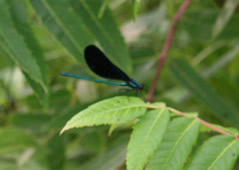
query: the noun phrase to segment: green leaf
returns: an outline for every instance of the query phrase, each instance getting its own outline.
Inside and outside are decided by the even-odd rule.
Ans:
[[[27,157],[28,159],[19,165],[19,163],[17,163],[17,168],[14,169],[18,170],[46,170],[46,169],[50,170],[47,160],[48,159],[47,154],[49,154],[49,151],[46,144],[45,146],[45,143],[41,143],[41,146],[36,148],[31,148],[26,151],[23,155],[27,155],[30,157]],[[32,156],[31,154],[32,152]],[[38,139],[39,141],[39,138]]]
[[[19,130],[13,129],[0,129],[0,154],[5,154],[13,152],[20,151],[29,147],[35,146],[35,143],[33,139],[28,135],[27,135],[23,132]]]
[[[17,169],[17,165],[15,163],[7,161],[1,161],[1,168],[5,170],[10,170]]]
[[[43,89],[41,85],[40,87],[40,84],[31,79],[29,75],[24,72],[23,72],[26,78],[26,79],[32,88],[36,93],[37,99],[41,99],[38,101],[40,101],[40,105],[41,105],[45,106],[43,108],[44,113],[48,107],[49,96],[48,89]]]
[[[15,113],[9,118],[12,125],[16,127],[21,128],[28,130],[35,131],[39,131],[43,130],[43,129],[47,123],[51,120],[51,116],[44,114],[27,114]]]
[[[13,22],[17,30],[24,38],[24,40],[27,46],[31,51],[40,69],[45,89],[47,89],[48,83],[48,71],[46,62],[44,58],[44,53],[39,44],[30,25],[32,23],[29,23],[29,17],[27,17],[28,14],[26,10],[26,5],[20,0],[14,0],[10,1],[7,1],[10,7],[10,10]]]
[[[221,119],[226,120],[236,125],[237,126],[239,126],[238,121],[239,123],[239,114],[238,116],[237,111],[234,107],[230,106],[223,101],[213,90],[200,76],[194,69],[183,60],[177,59],[173,59],[175,60],[171,60],[170,67],[172,74],[175,78],[191,92],[191,94],[195,96],[200,102],[204,104],[210,109],[214,112],[211,112],[217,117]]]
[[[192,36],[194,40],[207,41],[209,41],[211,38],[212,22],[213,24],[215,20],[218,13],[218,11],[206,8],[202,8],[189,8],[185,14],[180,21],[180,22],[183,26],[185,31],[189,34],[191,38]],[[195,22],[195,18],[197,18],[197,22]],[[203,13],[201,12],[203,9]]]
[[[176,118],[174,119],[170,122],[166,132],[161,143],[160,143],[159,147],[154,154],[147,167],[148,170],[175,170],[182,169],[187,159],[187,158],[191,151],[193,146],[196,142],[199,131],[200,121],[196,119],[192,118],[187,118],[181,117],[183,118]]]
[[[11,21],[10,13],[9,12],[8,7],[4,0],[0,0],[0,44],[2,51],[3,49],[5,53],[7,53],[10,58],[27,74],[30,78],[38,83],[43,87],[44,87],[44,82],[41,73],[40,69],[30,50],[27,47],[23,39],[14,28],[14,26],[12,22]]]
[[[141,0],[133,0],[133,15],[135,20],[136,20],[139,9],[140,8]]]
[[[54,1],[50,0],[30,0],[30,1],[34,8],[40,16],[42,21],[44,24],[54,36],[56,40],[58,40],[63,46],[68,53],[69,53],[76,59],[82,63],[86,63],[85,62],[83,55],[83,51],[85,47],[89,44],[93,43],[93,39],[81,18],[76,15],[73,11],[69,3],[69,1],[63,0]]]
[[[81,138],[81,146],[85,148],[83,149],[86,149],[89,153],[94,154],[103,154],[101,153],[105,150],[106,146],[106,140],[105,136],[102,132],[96,131],[96,128],[94,132],[92,129],[92,132],[84,134],[84,135],[81,134],[85,132],[83,132],[80,134],[84,137]]]
[[[202,145],[194,156],[192,160],[189,165],[188,170],[200,170],[204,169],[217,170],[221,170],[232,169],[233,166],[238,158],[239,150],[239,141],[234,138],[235,137],[229,136],[219,135],[221,136],[216,136],[211,138]]]
[[[180,21],[181,25],[183,25],[184,29],[190,36],[195,41],[210,41],[213,37],[211,36],[215,33],[212,33],[212,29],[213,25],[217,19],[218,16],[220,11],[216,9],[195,6],[195,7],[189,9],[185,14]],[[232,15],[230,19],[224,26],[223,30],[218,30],[221,31],[219,35],[217,37],[218,40],[237,40],[238,38],[239,33],[239,29],[237,29],[239,25],[239,17],[236,15]],[[197,22],[195,22],[195,18],[197,18]]]
[[[114,124],[112,125],[111,125],[108,132],[108,136],[111,136],[114,130],[122,125],[120,124]]]
[[[224,42],[222,42],[218,41],[220,42],[215,42],[211,44],[198,53],[193,59],[192,61],[193,65],[197,65],[199,64],[209,56],[216,51],[224,46],[226,46],[226,43]]]
[[[38,66],[39,66],[42,77],[43,84],[42,85],[33,80],[28,74],[24,72],[25,76],[26,77],[28,82],[34,90],[36,93],[41,102],[44,106],[47,106],[48,98],[48,74],[47,65],[44,58],[44,54],[34,34],[32,29],[29,24],[30,24],[28,20],[30,19],[26,16],[28,16],[26,12],[26,7],[24,3],[23,4],[21,0],[7,1],[10,7],[10,10],[12,18],[14,25],[18,32],[20,34],[24,37],[24,41],[29,49],[30,49],[36,61]]]
[[[212,36],[215,37],[219,34],[220,34],[220,33],[226,25],[230,19],[237,7],[239,2],[239,0],[227,0],[224,4],[223,8],[220,12],[219,16],[218,16],[215,24],[214,25],[212,29]]]
[[[152,103],[148,103],[148,107],[150,108],[150,107],[154,108],[152,107],[166,107],[166,104],[162,102],[156,102]]]
[[[119,143],[118,146],[116,146],[109,149],[103,154],[97,157],[92,159],[79,168],[81,169],[84,170],[114,170],[118,168],[123,164],[125,160],[126,150],[126,143],[124,142],[120,144]]]
[[[235,128],[231,127],[224,127],[220,125],[216,124],[211,124],[216,127],[217,127],[217,128],[227,132],[232,135],[234,136],[238,136],[239,135],[239,131]],[[209,127],[205,125],[202,125],[200,128],[200,132],[215,132],[214,130]]]
[[[92,105],[86,109],[80,112],[70,119],[61,131],[62,134],[65,130],[67,130],[73,128],[80,128],[80,127],[97,125],[108,124],[110,125],[115,124],[119,124],[124,123],[128,121],[133,120],[140,116],[144,114],[146,110],[146,107],[144,103],[141,99],[134,97],[128,97],[122,96],[120,97],[116,97],[109,99],[107,99]]]
[[[104,0],[104,1],[100,8],[98,16],[100,18],[102,18],[107,7],[111,1],[112,0]]]
[[[47,166],[43,165],[43,163],[38,160],[39,161],[35,160],[30,160],[28,161],[21,166],[19,168],[19,165],[16,165],[16,168],[10,169],[9,170],[17,169],[18,170],[34,170],[32,169],[37,170],[44,170],[49,169]],[[35,152],[34,156],[36,154]]]
[[[223,69],[223,67],[232,61],[239,53],[239,45],[236,45],[229,50],[229,51],[224,54],[207,69],[207,70],[203,72],[203,76],[205,77],[209,77],[211,76],[218,71],[222,69]]]
[[[88,106],[84,105],[80,105],[76,106],[77,107],[71,109],[63,110],[63,112],[53,116],[51,120],[47,123],[46,130],[51,129],[55,129],[59,130],[60,129],[66,124],[68,120],[72,118],[73,116],[77,114],[79,110],[85,109]],[[64,97],[65,96],[61,97],[64,98]]]
[[[239,37],[238,34],[239,36],[239,30],[237,29],[239,25],[239,16],[237,15],[233,15],[225,26],[223,30],[221,32],[217,37],[218,40],[235,40],[237,41]]]
[[[60,170],[64,169],[65,157],[65,147],[64,143],[63,138],[62,136],[59,136],[59,134],[56,134],[52,136],[48,142],[49,153],[48,154],[48,164],[51,170]]]
[[[67,0],[61,0],[57,1],[47,0],[30,0],[33,6],[37,12],[41,17],[41,19],[45,25],[53,34],[56,38],[70,54],[80,61],[80,62],[85,64],[83,53],[84,48],[88,45],[93,44],[94,38],[100,43],[107,55],[114,63],[118,64],[121,68],[127,72],[131,72],[131,63],[130,58],[128,54],[127,48],[119,31],[112,15],[110,11],[106,9],[104,16],[100,19],[96,16],[102,3],[98,1],[72,1],[73,5],[71,6]],[[70,9],[74,7],[74,11]]]
[[[129,56],[127,48],[124,42],[123,38],[120,34],[118,27],[110,10],[106,9],[104,13],[104,15],[100,20],[97,16],[101,6],[101,2],[98,0],[71,0],[72,4],[72,6],[81,19],[88,29],[100,44],[104,50],[106,54],[110,59],[110,60],[122,69],[127,73],[130,73],[132,68],[131,67],[131,60]]]
[[[233,135],[234,136],[238,136],[239,135],[239,131],[237,129],[230,127],[225,127],[215,124],[213,124],[214,126],[229,133]]]
[[[169,114],[168,110],[165,108],[163,109],[159,109],[151,111],[144,115],[140,120],[135,126],[128,146],[127,161],[127,169],[130,170],[142,170],[150,157],[159,145],[166,130],[169,119]]]

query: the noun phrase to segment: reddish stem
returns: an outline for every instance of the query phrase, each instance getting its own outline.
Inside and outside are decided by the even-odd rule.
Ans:
[[[215,125],[208,123],[210,122],[206,122],[206,121],[201,119],[197,116],[194,116],[194,118],[199,120],[201,124],[202,124],[217,132],[221,134],[226,135],[234,136],[236,140],[239,140],[239,136],[232,134],[224,130],[219,128],[220,127],[213,126]],[[176,114],[186,117],[193,117],[189,114],[185,114],[187,113],[182,112],[170,107],[167,107],[170,111]]]
[[[159,62],[158,64],[156,73],[151,87],[148,94],[148,102],[152,102],[157,84],[158,80],[159,80],[160,74],[164,64],[165,60],[167,57],[168,51],[171,45],[172,41],[176,26],[179,20],[190,4],[191,0],[185,0],[183,4],[181,6],[176,14],[173,18],[172,24],[169,31],[167,39],[165,43],[161,54],[159,58]]]
[[[170,107],[167,108],[172,112],[185,117],[189,116],[189,115],[175,109]]]
[[[219,128],[203,120],[198,117],[195,118],[199,120],[200,120],[201,123],[210,128],[219,133],[226,135],[233,135],[231,134],[230,133]]]

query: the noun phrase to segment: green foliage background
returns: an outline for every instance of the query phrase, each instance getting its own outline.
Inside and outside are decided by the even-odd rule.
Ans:
[[[144,83],[146,87],[140,98],[146,101],[146,96],[154,77],[157,62],[168,32],[173,16],[183,2],[182,0],[135,0],[129,1],[123,0],[0,0],[0,170],[16,169],[23,170],[33,169],[38,170],[72,170],[78,169],[89,170],[93,169],[112,170],[117,168],[125,169],[126,149],[132,131],[132,127],[135,123],[133,118],[143,115],[145,108],[140,112],[132,112],[131,117],[123,117],[119,123],[128,123],[121,125],[115,125],[118,119],[109,119],[109,124],[114,124],[109,130],[117,129],[108,137],[109,126],[85,127],[78,129],[72,129],[59,136],[59,132],[72,117],[92,104],[107,98],[121,95],[118,87],[106,85],[70,78],[61,77],[59,73],[64,71],[93,77],[97,77],[87,68],[83,55],[84,48],[90,44],[95,44],[103,49],[111,61],[140,83]],[[238,0],[210,0],[206,1],[194,0],[178,24],[171,48],[156,89],[155,101],[161,101],[174,108],[187,112],[198,112],[200,117],[206,121],[226,127],[233,127],[236,132],[239,127],[239,29]],[[196,152],[203,142],[209,139],[209,143],[223,147],[231,138],[227,136],[218,136],[208,128],[201,126],[196,145],[192,149],[192,155]],[[180,123],[182,132],[192,120],[182,120],[178,118],[168,123],[168,127],[174,127]],[[203,154],[197,153],[193,160],[185,160],[188,164],[183,167],[189,169],[197,168],[191,162],[197,160],[202,161]],[[129,146],[137,145],[142,135],[133,133],[134,139],[130,141]],[[95,122],[86,126],[105,124],[104,116]],[[142,120],[153,120],[154,111],[150,111]],[[169,118],[165,117],[161,121],[160,126],[165,129]],[[153,157],[146,168],[153,169],[156,165]],[[169,135],[162,138],[162,146],[174,143],[167,142]],[[138,149],[133,149],[129,158],[140,154]],[[231,168],[239,169],[238,158]],[[194,128],[188,133],[194,133],[198,126],[197,121]],[[189,145],[193,145],[195,139],[188,137],[185,141],[193,140]],[[178,145],[179,150],[185,150],[185,145]],[[159,149],[155,154],[160,155],[165,154]],[[138,124],[135,129],[145,130]],[[216,153],[218,148],[211,148]],[[151,123],[141,121],[146,125]],[[172,135],[177,140],[177,134]],[[180,170],[184,165],[178,165]],[[182,156],[175,151],[175,155]]]

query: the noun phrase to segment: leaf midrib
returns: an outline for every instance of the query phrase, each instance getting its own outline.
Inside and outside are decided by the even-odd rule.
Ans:
[[[163,116],[162,112],[163,112],[167,109],[161,109],[157,116],[157,117],[153,122],[152,126],[150,127],[149,131],[145,137],[144,140],[144,144],[145,142],[148,138],[148,137],[155,125],[158,120],[161,116]]]
[[[29,75],[31,76],[28,76],[32,78],[31,79],[38,83],[43,87],[44,87],[43,82],[41,82],[41,80],[36,78],[30,74],[29,70],[24,66],[17,60],[16,60],[14,56],[17,56],[13,54],[15,53],[14,52],[10,50],[6,47],[4,43],[0,42],[1,46],[11,58],[13,61],[17,63],[17,65],[18,65]],[[6,43],[10,46],[8,42],[6,40]]]
[[[104,35],[108,40],[110,43],[114,43],[104,30],[98,22],[97,18],[96,20],[94,14],[92,14],[90,7],[89,9],[87,2],[86,4],[84,0],[83,0],[79,2],[81,2],[81,3],[84,7],[88,13],[89,15],[95,23],[96,24],[99,29],[100,27],[100,29]],[[113,44],[112,47],[114,48]]]
[[[230,142],[228,146],[227,144],[227,148],[226,146],[223,150],[216,158],[208,168],[208,170],[213,168],[213,167],[216,163],[223,155],[228,149],[230,149],[231,146],[236,142],[237,142],[237,140],[233,140],[231,143]]]
[[[45,6],[48,10],[49,12],[55,20],[56,21],[58,25],[60,25],[62,29],[66,34],[75,46],[79,51],[79,52],[83,51],[83,49],[79,47],[77,42],[74,38],[74,37],[71,36],[71,32],[70,34],[65,27],[64,26],[64,25],[52,9],[46,0],[41,0]]]
[[[163,166],[165,168],[169,161],[176,148],[181,141],[182,139],[185,135],[195,123],[196,123],[197,119],[194,119],[184,131],[180,137],[178,139],[171,150]]]
[[[106,111],[100,111],[96,113],[99,114],[104,114],[110,112],[117,112],[115,111],[130,109],[136,107],[147,107],[143,105],[134,105],[132,106],[121,107],[119,108],[113,109]],[[85,115],[87,112],[86,113],[79,116],[79,118],[81,118],[89,115]],[[89,108],[84,111],[89,111],[87,110],[92,108],[90,108]]]
[[[89,15],[95,23],[97,27],[98,27],[109,42],[109,44],[113,49],[113,51],[117,51],[117,50],[113,44],[116,43],[111,39],[110,35],[109,37],[108,35],[99,23],[95,16],[93,15],[95,14],[92,14],[91,10],[88,5],[84,0],[80,1],[80,2],[82,5],[86,10]],[[114,53],[117,55],[118,55],[118,53]],[[120,65],[122,64],[121,62]]]

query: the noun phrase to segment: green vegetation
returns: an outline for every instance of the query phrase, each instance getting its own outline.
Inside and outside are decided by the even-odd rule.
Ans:
[[[239,169],[239,32],[239,23],[238,0],[225,0],[191,1],[176,25],[171,45],[165,59],[153,97],[153,102],[149,103],[147,97],[158,69],[157,65],[171,26],[175,22],[174,17],[183,3],[191,0],[174,0],[131,0],[14,0],[0,0],[0,170],[103,170],[160,170],[202,170],[211,169],[220,170]],[[111,61],[140,83],[144,83],[145,89],[137,97],[134,91],[122,94],[120,87],[60,76],[60,72],[67,72],[101,79],[90,71],[85,62],[83,52],[85,47],[90,44],[94,44],[101,48]]]

